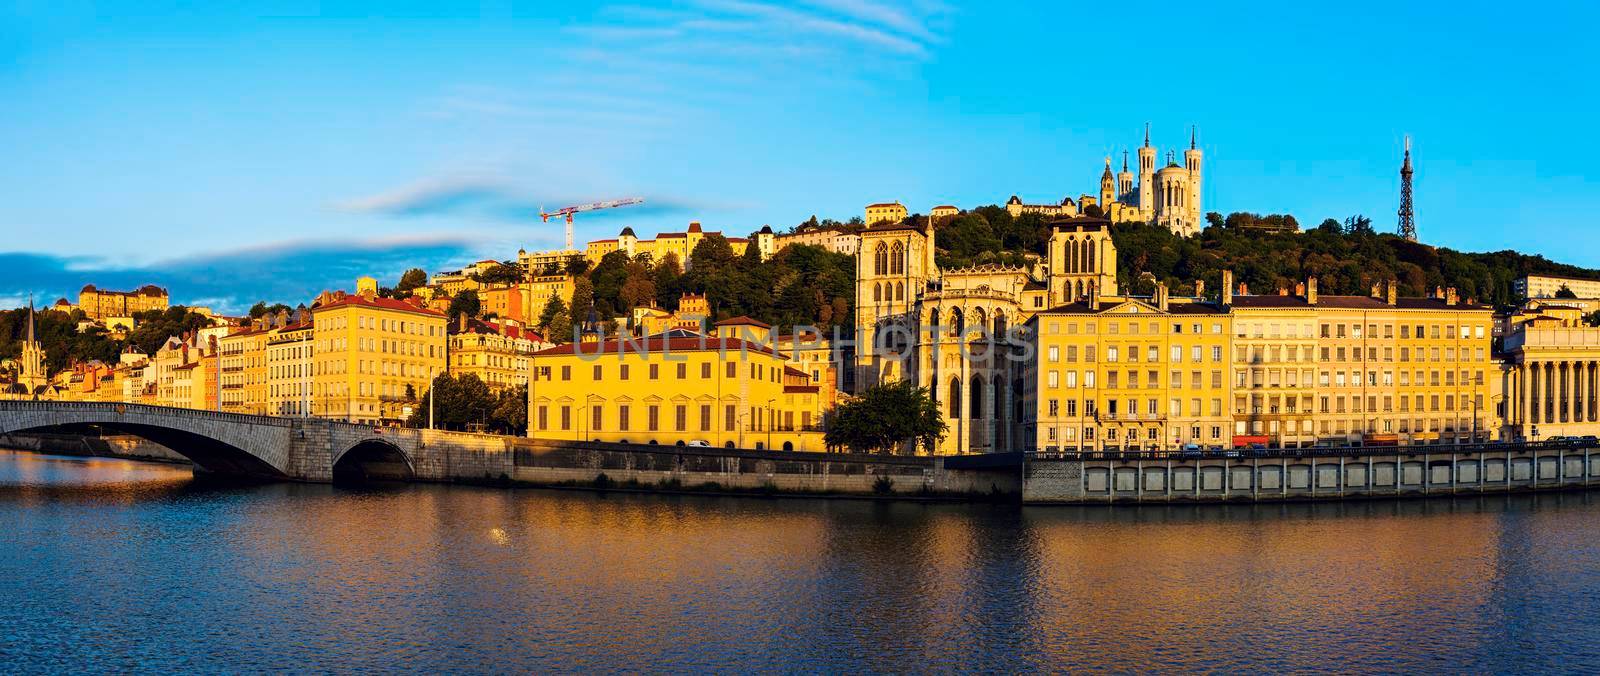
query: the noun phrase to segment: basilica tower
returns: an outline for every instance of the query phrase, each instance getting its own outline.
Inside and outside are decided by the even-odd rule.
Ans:
[[[1138,150],[1139,178],[1138,191],[1139,189],[1138,207],[1143,220],[1148,223],[1153,222],[1155,213],[1154,176],[1156,170],[1157,150],[1150,145],[1149,132],[1149,124],[1147,121],[1143,145]]]
[[[1202,200],[1201,196],[1203,153],[1197,148],[1197,126],[1191,126],[1191,147],[1184,152],[1185,165],[1189,173],[1189,198],[1187,204],[1189,213],[1188,222],[1197,228],[1203,217]]]

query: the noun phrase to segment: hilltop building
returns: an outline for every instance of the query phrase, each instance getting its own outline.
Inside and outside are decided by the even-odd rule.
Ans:
[[[166,310],[169,306],[169,296],[167,290],[154,285],[143,286],[133,291],[125,292],[102,290],[90,284],[81,289],[77,306],[91,319],[104,319],[114,317],[130,317],[137,313],[152,310]]]
[[[1113,174],[1111,158],[1107,157],[1099,182],[1099,194],[1082,194],[1075,202],[1070,196],[1051,204],[1030,204],[1013,194],[1004,206],[1013,217],[1031,213],[1054,218],[1068,218],[1094,214],[1088,207],[1094,206],[1101,216],[1115,223],[1142,222],[1164,226],[1183,237],[1197,235],[1203,224],[1203,152],[1198,148],[1196,131],[1192,127],[1190,147],[1183,151],[1181,165],[1174,151],[1169,151],[1164,166],[1157,167],[1158,149],[1150,144],[1149,128],[1146,124],[1144,142],[1137,150],[1138,174],[1129,170],[1128,154],[1124,152],[1121,172]]]

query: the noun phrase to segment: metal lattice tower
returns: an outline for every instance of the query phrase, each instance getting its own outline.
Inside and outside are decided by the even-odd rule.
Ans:
[[[1412,181],[1413,173],[1410,152],[1411,141],[1408,135],[1405,139],[1403,164],[1400,173],[1402,183],[1401,188],[1401,200],[1398,215],[1398,231],[1399,235],[1409,241],[1417,241],[1417,236],[1414,218]]]

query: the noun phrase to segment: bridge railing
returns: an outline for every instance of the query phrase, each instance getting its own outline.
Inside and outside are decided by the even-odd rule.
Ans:
[[[1596,449],[1600,444],[1593,440],[1572,439],[1564,440],[1517,442],[1493,442],[1449,444],[1356,446],[1320,446],[1296,448],[1169,450],[1029,451],[1024,454],[1030,459],[1111,460],[1233,459],[1284,459],[1330,457],[1439,455],[1552,450],[1558,451]]]
[[[220,421],[259,425],[289,426],[293,424],[292,419],[258,415],[211,411],[207,410],[139,404],[109,402],[53,401],[8,400],[0,402],[0,410],[39,411],[75,411],[103,413],[156,415],[199,420]]]

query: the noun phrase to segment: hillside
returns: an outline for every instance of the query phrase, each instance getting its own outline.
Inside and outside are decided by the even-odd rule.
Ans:
[[[1270,293],[1281,287],[1290,288],[1314,273],[1324,294],[1366,294],[1374,283],[1396,279],[1402,295],[1424,295],[1435,287],[1456,287],[1461,295],[1503,307],[1518,303],[1511,290],[1512,280],[1530,273],[1600,279],[1600,270],[1559,263],[1540,256],[1508,250],[1472,254],[1404,240],[1395,235],[1375,233],[1367,220],[1354,216],[1346,226],[1330,219],[1304,232],[1275,233],[1213,225],[1192,239],[1179,238],[1165,228],[1140,224],[1114,226],[1113,235],[1119,254],[1119,283],[1136,293],[1149,293],[1150,281],[1139,281],[1146,272],[1175,289],[1192,288],[1194,279],[1203,279],[1214,295],[1222,269],[1232,268],[1238,281],[1246,283],[1253,293]],[[1013,219],[1003,208],[981,207],[939,224],[938,237],[941,265],[1014,260],[1022,250],[1044,255],[1049,231],[1044,219],[1031,215]],[[1236,213],[1226,219],[1214,213],[1209,220],[1218,223],[1278,218]]]

